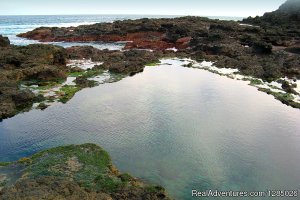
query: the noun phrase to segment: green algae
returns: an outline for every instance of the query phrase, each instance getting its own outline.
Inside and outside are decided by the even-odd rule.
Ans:
[[[59,99],[60,102],[65,103],[69,101],[75,94],[77,92],[81,89],[82,88],[80,88],[76,86],[65,85],[59,89],[61,90],[56,93],[60,96]]]
[[[20,181],[29,180],[39,180],[44,177],[49,179],[54,178],[59,178],[57,180],[63,179],[78,183],[81,188],[90,191],[98,191],[113,195],[120,192],[137,191],[141,192],[141,194],[145,193],[155,193],[164,190],[158,190],[154,188],[162,188],[159,186],[154,186],[142,183],[138,181],[130,175],[126,173],[122,174],[115,168],[108,153],[97,145],[88,143],[89,144],[62,146],[42,151],[30,157],[22,158],[18,161],[9,163],[5,163],[5,166],[13,166],[22,165]],[[3,187],[7,183],[3,183]],[[166,197],[165,199],[170,199]]]

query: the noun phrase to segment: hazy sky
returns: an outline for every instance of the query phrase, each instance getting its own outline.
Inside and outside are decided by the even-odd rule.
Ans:
[[[265,12],[276,10],[285,0],[148,0],[146,1],[138,0],[64,0],[0,0],[0,15],[30,15],[69,14],[148,14],[171,15],[191,15],[214,16],[252,16],[261,15]]]

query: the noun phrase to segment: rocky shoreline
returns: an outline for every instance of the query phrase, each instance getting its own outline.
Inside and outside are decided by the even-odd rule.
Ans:
[[[48,45],[31,45],[22,47],[10,45],[8,39],[0,36],[0,103],[0,120],[9,117],[13,116],[20,111],[23,111],[31,107],[33,103],[41,101],[43,97],[39,95],[34,95],[34,93],[27,89],[20,89],[20,83],[23,81],[38,81],[44,85],[60,81],[66,78],[66,74],[68,70],[65,66],[66,62],[66,50],[60,47]]]
[[[100,50],[90,46],[76,46],[68,48],[45,44],[36,44],[25,46],[19,46],[11,45],[9,39],[0,35],[0,121],[33,108],[44,109],[56,102],[66,103],[81,89],[118,81],[125,77],[134,75],[143,71],[146,66],[158,66],[160,62],[166,58],[181,60],[183,67],[197,68],[210,71],[217,74],[238,80],[249,81],[250,85],[257,87],[259,91],[272,95],[284,104],[300,109],[300,103],[300,2],[296,0],[289,0],[276,11],[268,13],[261,17],[249,18],[239,22],[216,20],[200,17],[185,17],[170,19],[143,19],[118,21],[111,23],[101,23],[64,28],[50,27],[41,27],[18,36],[47,43],[60,41],[73,42],[99,41],[106,42],[126,42],[125,48],[121,51],[105,50]],[[127,174],[120,173],[112,164],[109,155],[101,148],[93,144],[85,144],[60,147],[43,151],[28,158],[23,158],[16,162],[0,163],[0,199],[23,199],[29,197],[33,199],[45,199],[51,197],[55,199],[158,199],[170,199],[162,187],[148,185]]]
[[[294,0],[289,0],[276,11],[268,13],[261,17],[247,18],[240,22],[216,20],[200,17],[185,17],[169,19],[145,19],[116,21],[112,23],[102,23],[65,28],[49,27],[41,27],[18,36],[46,42],[61,41],[74,41],[78,42],[95,41],[113,42],[118,41],[127,41],[125,48],[121,51],[100,50],[89,46],[79,46],[67,48],[43,44],[30,45],[23,47],[11,45],[8,39],[0,36],[0,120],[13,116],[20,112],[26,111],[33,107],[43,109],[55,102],[66,103],[75,93],[83,88],[95,86],[104,83],[110,83],[143,71],[146,65],[156,63],[163,58],[189,58],[199,63],[204,61],[213,63],[213,67],[232,69],[250,81],[252,85],[262,85],[257,83],[262,82],[270,87],[257,87],[262,91],[272,95],[282,102],[295,108],[300,108],[299,94],[300,64],[300,53],[299,49],[300,37],[298,20],[300,15],[299,2]],[[88,63],[92,66],[88,68],[81,67]],[[218,71],[211,69],[212,73]]]
[[[281,14],[284,18],[280,24],[258,24],[253,22],[248,18],[241,22],[216,20],[200,17],[185,17],[170,19],[146,19],[118,21],[111,23],[101,23],[90,25],[85,25],[76,27],[60,28],[42,27],[26,33],[21,34],[18,36],[30,39],[49,42],[62,41],[103,41],[107,42],[124,41],[128,41],[124,49],[136,49],[167,50],[171,48],[184,51],[190,56],[211,61],[216,61],[216,65],[229,68],[237,68],[244,74],[267,80],[273,80],[277,78],[286,76],[290,78],[300,78],[299,65],[299,53],[297,46],[299,46],[299,29],[298,21],[289,20],[286,15],[293,17],[299,13],[290,12],[287,14]],[[276,14],[276,19],[281,16]],[[285,8],[281,6],[279,10]]]
[[[151,63],[158,62],[158,58],[165,56],[171,56],[173,52],[153,52],[137,50],[123,51],[118,51],[100,50],[89,46],[64,48],[57,46],[42,44],[37,44],[25,46],[18,46],[10,45],[8,38],[0,37],[0,43],[3,44],[0,48],[0,120],[11,117],[17,114],[31,109],[33,106],[41,109],[45,109],[49,105],[54,102],[59,102],[66,103],[78,91],[87,87],[93,87],[102,83],[108,83],[117,81],[127,76],[131,76],[142,71],[147,63]],[[103,82],[97,82],[97,77],[108,76]],[[83,67],[88,63],[89,67]],[[76,59],[80,64],[76,64]]]
[[[163,188],[160,186],[150,185],[142,182],[126,173],[120,173],[112,163],[109,155],[100,147],[94,144],[85,144],[81,145],[73,145],[58,147],[40,152],[28,158],[23,158],[18,161],[9,163],[0,163],[0,199],[12,200],[31,199],[46,199],[99,200],[110,200],[114,199],[123,200],[136,200],[140,199],[159,200],[166,200],[170,199]]]

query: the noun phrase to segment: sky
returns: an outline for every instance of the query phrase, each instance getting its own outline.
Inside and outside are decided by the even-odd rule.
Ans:
[[[75,14],[122,14],[165,15],[186,15],[209,16],[231,16],[242,17],[263,15],[263,13],[276,10],[285,0],[148,0],[144,1],[140,0],[46,0],[0,0],[0,15],[57,15],[64,14],[68,15]]]

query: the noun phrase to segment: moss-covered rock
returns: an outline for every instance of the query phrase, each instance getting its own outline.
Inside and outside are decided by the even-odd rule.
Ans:
[[[162,187],[149,185],[139,181],[128,174],[123,174],[116,170],[112,163],[109,154],[99,146],[92,144],[85,144],[81,145],[72,145],[59,147],[43,151],[34,155],[29,158],[25,158],[13,163],[5,163],[2,168],[0,166],[0,171],[5,168],[4,173],[8,169],[22,169],[16,173],[21,173],[20,178],[15,182],[5,185],[4,189],[0,192],[0,199],[49,199],[49,197],[56,199],[124,199],[132,200],[139,199],[149,199],[153,200],[164,199],[169,199],[165,191]]]

